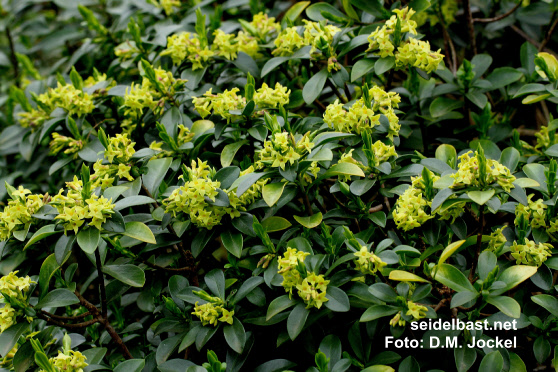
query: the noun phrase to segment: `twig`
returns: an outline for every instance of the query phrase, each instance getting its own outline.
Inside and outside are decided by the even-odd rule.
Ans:
[[[344,84],[344,90],[347,97],[348,101],[351,101],[352,100],[352,96],[349,88],[346,82]]]
[[[115,343],[119,346],[123,353],[126,359],[133,359],[133,358],[128,349],[118,334],[115,330],[111,325],[108,319],[104,318],[97,307],[88,301],[76,290],[74,293],[78,298],[81,305],[85,307],[90,311],[93,316],[96,316],[98,322],[102,323],[105,328]]]
[[[87,321],[81,323],[73,324],[66,323],[64,322],[47,317],[44,313],[39,311],[38,313],[37,311],[37,317],[44,320],[48,323],[51,324],[68,329],[78,329],[85,328],[98,322],[100,322],[101,321],[97,318]]]
[[[539,47],[539,52],[543,51],[546,45],[550,40],[554,31],[555,31],[556,27],[558,24],[558,17],[556,17],[556,11],[555,13],[554,11],[553,16],[554,21],[548,30],[544,39]]]
[[[143,263],[150,267],[155,268],[153,269],[164,270],[170,272],[183,272],[192,271],[192,268],[188,267],[178,268],[171,268],[165,267],[152,263],[151,262],[146,260],[142,260]]]
[[[450,69],[455,76],[457,69],[457,56],[454,44],[448,32],[442,15],[440,14],[439,18],[441,22],[443,33],[444,43],[446,51],[447,51],[449,47],[449,51],[451,54],[451,58],[448,54],[448,62],[450,62]]]
[[[469,274],[469,281],[473,280],[477,265],[478,259],[480,254],[482,242],[482,237],[484,224],[485,220],[483,211],[484,209],[482,206],[479,210],[480,217],[479,218],[479,227],[477,235],[477,247],[476,251],[475,256],[473,259],[471,270]]]
[[[91,315],[90,311],[76,316],[63,316],[52,314],[43,310],[41,310],[42,313],[54,319],[65,320],[78,320],[86,317],[90,315]]]
[[[445,303],[449,301],[447,298],[443,298],[434,308],[433,310],[436,312],[443,306],[445,305]]]
[[[379,204],[374,207],[372,207],[369,209],[369,213],[374,213],[382,210],[384,206],[383,204]]]
[[[476,38],[475,37],[474,26],[471,9],[470,2],[470,0],[464,0],[464,8],[466,17],[469,36],[473,56],[477,54]]]
[[[15,83],[18,88],[20,87],[20,83],[18,78],[19,76],[19,69],[18,62],[12,37],[11,32],[9,27],[6,27],[6,35],[8,40],[10,51],[10,59],[13,66],[14,72],[14,77]]]
[[[98,282],[100,293],[102,313],[102,317],[106,319],[108,318],[107,303],[106,290],[104,282],[104,275],[102,271],[102,267],[100,255],[98,248],[95,251],[96,266],[98,274]]]
[[[553,51],[546,48],[540,49],[541,48],[541,44],[537,41],[532,38],[515,25],[511,25],[510,28],[530,43],[541,50],[543,50],[555,56],[557,56],[557,54]]]
[[[472,21],[475,23],[490,23],[498,21],[503,19],[511,15],[512,14],[521,6],[522,2],[520,0],[512,9],[505,13],[491,18],[474,18]]]
[[[342,96],[342,95],[335,84],[328,78],[326,80],[327,83],[331,88],[334,93],[343,103],[347,103],[348,101],[346,97]]]

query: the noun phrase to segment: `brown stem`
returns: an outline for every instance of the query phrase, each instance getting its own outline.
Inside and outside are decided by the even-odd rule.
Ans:
[[[326,80],[327,83],[331,88],[334,93],[341,101],[341,102],[346,103],[348,102],[347,98],[343,96],[342,95],[335,84],[328,78]]]
[[[6,27],[6,35],[8,40],[10,51],[10,59],[13,66],[14,72],[14,77],[15,83],[18,88],[20,87],[20,83],[18,78],[19,76],[19,67],[17,58],[14,45],[13,40],[10,29],[9,27]]]
[[[464,0],[464,8],[466,16],[469,36],[473,56],[477,54],[476,38],[475,37],[474,26],[471,9],[470,0]]]
[[[495,17],[489,18],[474,18],[472,21],[475,23],[490,23],[498,21],[503,19],[511,15],[512,14],[521,6],[522,2],[520,0],[512,9],[505,13]]]
[[[352,96],[350,92],[350,90],[346,82],[344,84],[344,90],[347,97],[348,101],[351,101],[352,100]]]
[[[555,31],[556,27],[558,24],[558,17],[556,17],[556,11],[555,13],[554,11],[553,16],[554,21],[548,30],[544,39],[539,47],[539,52],[543,51],[546,45],[550,40],[554,31]]]
[[[449,301],[449,299],[445,298],[444,298],[434,307],[434,311],[437,312],[441,307],[445,305],[445,303]]]
[[[477,235],[477,247],[474,259],[473,260],[471,270],[469,274],[469,281],[473,282],[472,281],[474,277],[476,269],[479,256],[481,251],[482,239],[483,230],[485,219],[483,211],[483,207],[482,206],[479,210],[480,215],[479,220],[479,227]]]
[[[373,207],[372,206],[369,210],[369,213],[374,213],[382,210],[384,206],[382,205],[384,204],[380,204]]]
[[[37,317],[44,320],[49,324],[55,325],[61,327],[72,330],[73,329],[78,329],[85,328],[96,323],[101,321],[97,318],[87,321],[75,324],[71,324],[47,317],[44,313],[45,312],[37,312]]]
[[[457,68],[457,55],[453,41],[450,36],[442,16],[440,13],[439,19],[441,20],[442,31],[444,40],[445,49],[451,51],[451,56],[448,55],[448,62],[450,62],[450,68],[453,74],[455,75]]]
[[[108,318],[107,303],[106,290],[104,280],[104,275],[102,271],[102,267],[100,255],[98,248],[97,250],[96,248],[95,253],[96,264],[98,275],[98,282],[100,293],[100,299],[102,311],[102,317],[106,319]]]
[[[85,307],[90,311],[92,315],[96,316],[97,321],[103,324],[103,325],[113,340],[120,348],[124,355],[125,359],[133,359],[133,358],[128,349],[118,334],[115,330],[111,325],[107,318],[104,318],[97,307],[88,301],[76,290],[75,293],[79,300],[81,305]]]
[[[511,25],[510,28],[522,37],[527,41],[536,47],[539,48],[541,47],[541,44],[537,41],[532,38],[515,25]],[[543,48],[542,50],[544,49],[544,51],[549,53],[555,56],[558,56],[553,51],[548,49],[549,48]]]
[[[183,272],[192,271],[192,268],[188,267],[178,268],[171,268],[165,267],[152,263],[151,262],[146,260],[142,260],[143,263],[150,267],[155,269],[162,270],[170,272]]]
[[[386,196],[384,196],[384,204],[388,212],[391,211],[391,208],[388,197]],[[383,188],[386,186],[382,183],[381,186]]]
[[[61,320],[78,320],[86,317],[90,315],[92,314],[89,312],[84,313],[79,315],[73,316],[63,316],[52,314],[43,310],[41,310],[41,312],[51,318]]]
[[[310,203],[309,200],[307,193],[303,191],[303,200],[305,205],[306,211],[309,216],[312,216],[313,214],[312,208]]]

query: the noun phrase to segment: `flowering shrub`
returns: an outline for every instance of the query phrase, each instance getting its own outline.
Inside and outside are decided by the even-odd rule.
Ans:
[[[558,65],[555,35],[558,7],[552,1],[348,0],[337,2],[150,0],[1,1],[2,28],[0,55],[0,357],[0,372],[9,371],[189,371],[319,371],[525,371],[558,368],[557,248],[558,236],[558,118]],[[427,328],[436,323],[468,323],[465,328]],[[503,322],[515,328],[497,328]]]

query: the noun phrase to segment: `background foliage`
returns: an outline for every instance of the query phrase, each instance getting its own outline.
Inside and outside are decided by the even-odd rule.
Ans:
[[[0,342],[1,370],[90,371],[282,371],[286,370],[331,371],[523,371],[558,366],[557,327],[557,194],[558,121],[553,118],[558,100],[558,63],[554,56],[558,4],[552,0],[501,1],[414,0],[410,1],[344,0],[338,2],[125,0],[2,0],[1,4],[0,113]],[[517,348],[384,348],[387,336],[417,340],[455,335],[462,346],[475,339],[517,338]],[[489,322],[516,320],[519,331],[412,331],[411,322],[438,318]]]

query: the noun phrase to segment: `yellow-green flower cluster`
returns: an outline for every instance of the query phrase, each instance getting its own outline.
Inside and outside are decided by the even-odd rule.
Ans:
[[[298,295],[302,298],[307,305],[306,308],[315,307],[319,309],[323,304],[323,303],[329,301],[326,297],[326,293],[327,287],[330,281],[325,279],[322,275],[318,275],[314,273],[308,273],[307,277],[300,283],[296,285],[298,291]]]
[[[62,85],[59,81],[56,88],[49,88],[48,92],[40,95],[37,99],[52,112],[55,108],[60,107],[67,111],[70,116],[76,116],[80,117],[92,112],[95,107],[93,103],[92,96],[76,88],[71,84]]]
[[[31,128],[33,129],[40,126],[47,120],[50,118],[50,114],[40,109],[40,110],[35,109],[31,109],[31,111],[18,113],[19,121],[20,125],[25,128]]]
[[[195,134],[182,124],[178,124],[178,131],[176,139],[176,144],[179,148],[186,143],[191,142]],[[152,158],[159,158],[167,156],[172,156],[172,151],[166,151],[162,149],[164,142],[160,141],[154,141],[150,144],[149,148],[158,152],[160,152]]]
[[[407,309],[406,315],[414,317],[412,321],[415,321],[424,318],[426,315],[427,309],[425,306],[419,305],[409,300],[408,302],[407,300]]]
[[[0,334],[10,327],[16,323],[16,318],[19,312],[14,309],[9,303],[3,303],[5,304],[0,303],[0,317]]]
[[[407,231],[420,226],[433,217],[427,213],[426,214],[425,208],[431,206],[431,201],[426,200],[423,196],[423,192],[418,188],[411,186],[398,198],[393,213],[393,218],[398,228]]]
[[[283,256],[278,257],[278,272],[283,278],[282,286],[284,287],[286,292],[288,292],[290,297],[292,294],[292,289],[296,287],[302,280],[301,276],[297,268],[299,262],[303,263],[305,259],[311,253],[300,251],[296,249],[288,247]]]
[[[93,182],[93,187],[95,188],[100,186],[103,189],[112,186],[116,177],[125,178],[129,181],[133,181],[134,178],[130,175],[131,166],[128,164],[135,151],[134,147],[135,143],[130,140],[127,134],[116,134],[116,137],[108,137],[108,145],[104,153],[104,157],[108,162],[110,164],[103,164],[103,160],[99,159],[93,164],[94,174],[90,177]]]
[[[174,78],[171,72],[160,68],[154,68],[155,78],[161,86],[158,89],[147,77],[143,77],[141,85],[132,83],[130,87],[126,89],[124,97],[125,115],[131,118],[138,118],[139,114],[143,114],[143,109],[146,108],[156,111],[158,107],[161,111],[168,96],[174,96],[176,84],[183,83],[183,80],[178,80]]]
[[[83,354],[78,351],[69,350],[68,353],[62,353],[60,350],[57,356],[49,359],[49,360],[59,371],[70,372],[83,372],[83,368],[87,367],[86,358]],[[40,370],[42,372],[45,370]]]
[[[552,245],[548,243],[539,243],[537,244],[533,241],[525,239],[525,244],[519,245],[515,240],[510,248],[511,252],[511,256],[516,260],[516,264],[523,264],[531,266],[535,266],[539,267],[543,263],[552,255],[551,253]]]
[[[29,276],[23,277],[17,277],[18,270],[10,273],[9,274],[0,278],[0,293],[5,296],[18,301],[22,302],[26,302],[30,293],[29,292],[31,284],[34,283]]]
[[[406,8],[393,10],[395,14],[381,27],[378,27],[368,38],[370,44],[368,50],[373,51],[382,58],[395,57],[396,64],[396,68],[400,69],[406,66],[415,66],[429,73],[436,70],[443,57],[439,50],[435,52],[430,49],[430,44],[412,37],[405,38],[401,37],[401,42],[397,45],[392,44],[395,42],[392,37],[395,31],[398,20],[401,27],[401,33],[417,34],[416,29],[417,23],[411,19],[415,12],[412,8],[404,7]]]
[[[262,87],[257,90],[254,94],[253,100],[256,105],[260,108],[276,108],[279,106],[283,106],[289,103],[289,99],[290,91],[287,87],[283,87],[283,86],[277,82],[274,89],[270,88],[266,83],[263,83]]]
[[[532,228],[546,227],[546,213],[547,205],[545,205],[543,199],[537,199],[536,201],[532,201],[532,199],[535,195],[531,193],[528,197],[528,205],[526,206],[520,203],[518,203],[515,209],[515,213],[516,217],[514,222],[517,226],[522,215],[526,221],[529,221]]]
[[[181,3],[180,0],[151,0],[150,2],[154,5],[159,8],[162,8],[167,16],[171,15],[174,11],[173,7],[180,7]]]
[[[201,321],[203,326],[210,325],[217,326],[218,322],[219,321],[224,323],[233,324],[233,320],[234,310],[230,311],[225,308],[219,303],[215,304],[210,302],[200,305],[196,301],[195,308],[192,314],[198,317]]]
[[[369,91],[370,96],[373,100],[372,106],[368,108],[363,97],[359,99],[346,111],[338,99],[327,107],[323,117],[325,123],[335,130],[340,132],[360,134],[364,132],[371,132],[375,126],[380,125],[380,114],[384,115],[388,118],[390,125],[387,137],[391,139],[398,135],[400,127],[399,120],[394,110],[398,105],[401,99],[397,93],[393,92],[386,92],[378,86],[374,86]]]
[[[77,234],[79,228],[88,220],[88,226],[92,226],[100,230],[103,223],[114,213],[113,208],[112,199],[107,199],[103,196],[99,197],[93,193],[88,200],[83,200],[82,192],[83,182],[74,175],[74,181],[66,183],[68,189],[65,196],[63,194],[64,190],[60,189],[59,193],[52,198],[51,204],[57,208],[59,214],[54,218],[63,224],[65,233],[69,230],[73,230]]]
[[[207,162],[203,162],[198,159],[198,164],[194,160],[189,171],[189,178],[184,185],[174,190],[170,196],[163,201],[167,213],[171,213],[174,217],[178,217],[182,213],[189,215],[190,219],[196,226],[210,229],[214,226],[219,224],[222,218],[226,213],[225,208],[212,205],[207,202],[206,198],[214,202],[218,192],[217,190],[220,186],[220,182],[211,180],[209,176],[210,172]]]
[[[175,65],[179,65],[186,59],[192,63],[192,70],[203,69],[215,54],[215,52],[211,50],[206,46],[202,48],[200,40],[197,34],[193,34],[189,32],[184,32],[172,35],[167,38],[167,49],[160,54],[161,56],[170,55]]]
[[[240,211],[245,211],[247,206],[253,203],[260,198],[261,199],[263,186],[270,180],[268,179],[260,179],[253,184],[250,188],[243,193],[240,197],[236,195],[236,188],[233,190],[228,190],[227,194],[229,199],[230,207],[226,209],[229,214],[231,218],[240,217]],[[254,172],[254,168],[255,167],[251,166],[243,171],[241,171],[239,177],[241,177],[247,174]]]
[[[469,151],[459,157],[460,162],[456,173],[451,175],[454,180],[453,184],[450,188],[478,187],[482,186],[480,182],[479,165],[476,151],[472,158],[473,151]],[[489,184],[496,182],[508,193],[514,187],[513,182],[517,179],[513,176],[508,168],[493,159],[486,159],[487,165],[487,169],[486,182]]]
[[[307,44],[305,40],[298,32],[298,27],[289,27],[282,30],[275,40],[273,44],[277,47],[272,53],[273,55],[278,56],[291,56],[293,53]]]
[[[459,8],[457,0],[440,0],[439,2],[440,6],[439,7],[441,12],[444,25],[447,26],[455,22],[455,16]],[[431,26],[435,26],[440,20],[438,14],[434,12],[430,13],[429,10],[418,13],[413,16],[413,20],[416,21],[418,26],[422,26],[424,24],[428,21],[430,22]]]
[[[68,155],[73,154],[74,159],[78,157],[77,153],[84,147],[84,143],[81,139],[77,140],[71,137],[63,136],[56,132],[52,132],[52,138],[53,138],[49,144],[50,150],[50,155],[55,155],[64,150],[63,153]]]
[[[425,306],[419,305],[409,300],[408,300],[406,305],[408,310],[405,313],[405,315],[414,317],[411,322],[419,320],[426,316],[427,309]],[[390,324],[392,327],[399,326],[405,326],[406,322],[402,317],[402,311],[400,311],[390,320]]]
[[[379,257],[372,252],[370,252],[366,246],[362,246],[359,252],[353,253],[357,259],[355,260],[356,270],[360,271],[365,274],[375,275],[377,271],[381,269],[388,264],[384,262]]]
[[[489,241],[487,250],[491,251],[497,254],[498,254],[503,247],[507,241],[506,237],[504,236],[503,231],[506,227],[505,225],[504,227],[496,229],[495,231],[491,233],[489,237],[490,239]]]
[[[32,215],[40,208],[44,205],[43,195],[39,195],[31,194],[31,191],[20,186],[17,190],[12,191],[12,197],[2,212],[0,212],[0,241],[8,240],[12,235],[14,231],[25,230],[27,224],[30,224],[33,220]]]
[[[428,73],[435,71],[440,63],[443,59],[444,55],[441,54],[439,49],[437,52],[431,50],[429,42],[416,39],[417,38],[409,38],[408,42],[401,47],[398,48],[398,52],[396,54],[396,68],[402,69],[406,66],[411,66],[419,68]]]
[[[227,119],[228,123],[235,116],[229,113],[229,111],[234,110],[240,110],[244,108],[246,104],[246,101],[244,97],[237,95],[239,88],[232,88],[234,89],[224,91],[223,93],[213,94],[211,88],[201,97],[194,97],[193,101],[196,111],[204,118],[212,113],[220,115],[223,119]]]
[[[271,140],[266,140],[264,143],[263,149],[256,152],[255,156],[256,160],[255,166],[259,169],[269,166],[274,168],[279,167],[284,170],[287,163],[292,164],[306,154],[311,152],[311,150],[314,144],[309,140],[309,133],[304,134],[297,142],[294,136],[287,132],[280,132],[272,135]]]
[[[221,30],[216,30],[214,33],[214,40],[212,46],[212,48],[218,56],[221,56],[229,60],[233,60],[237,58],[239,52],[243,52],[254,58],[260,57],[259,52],[259,47],[256,39],[243,31],[239,31],[237,35],[231,34],[227,34]]]
[[[310,54],[314,53],[318,49],[322,46],[326,45],[332,48],[331,46],[333,43],[333,39],[336,34],[342,30],[337,27],[332,25],[325,25],[321,23],[313,22],[306,20],[302,20],[305,24],[304,29],[304,41],[306,45],[311,45],[312,47]]]
[[[264,41],[268,36],[272,36],[274,34],[278,34],[281,30],[280,24],[276,22],[274,17],[268,17],[268,15],[262,12],[261,12],[253,16],[253,20],[249,24],[255,32],[255,33],[260,40]],[[246,31],[250,31],[248,30],[245,28]]]

